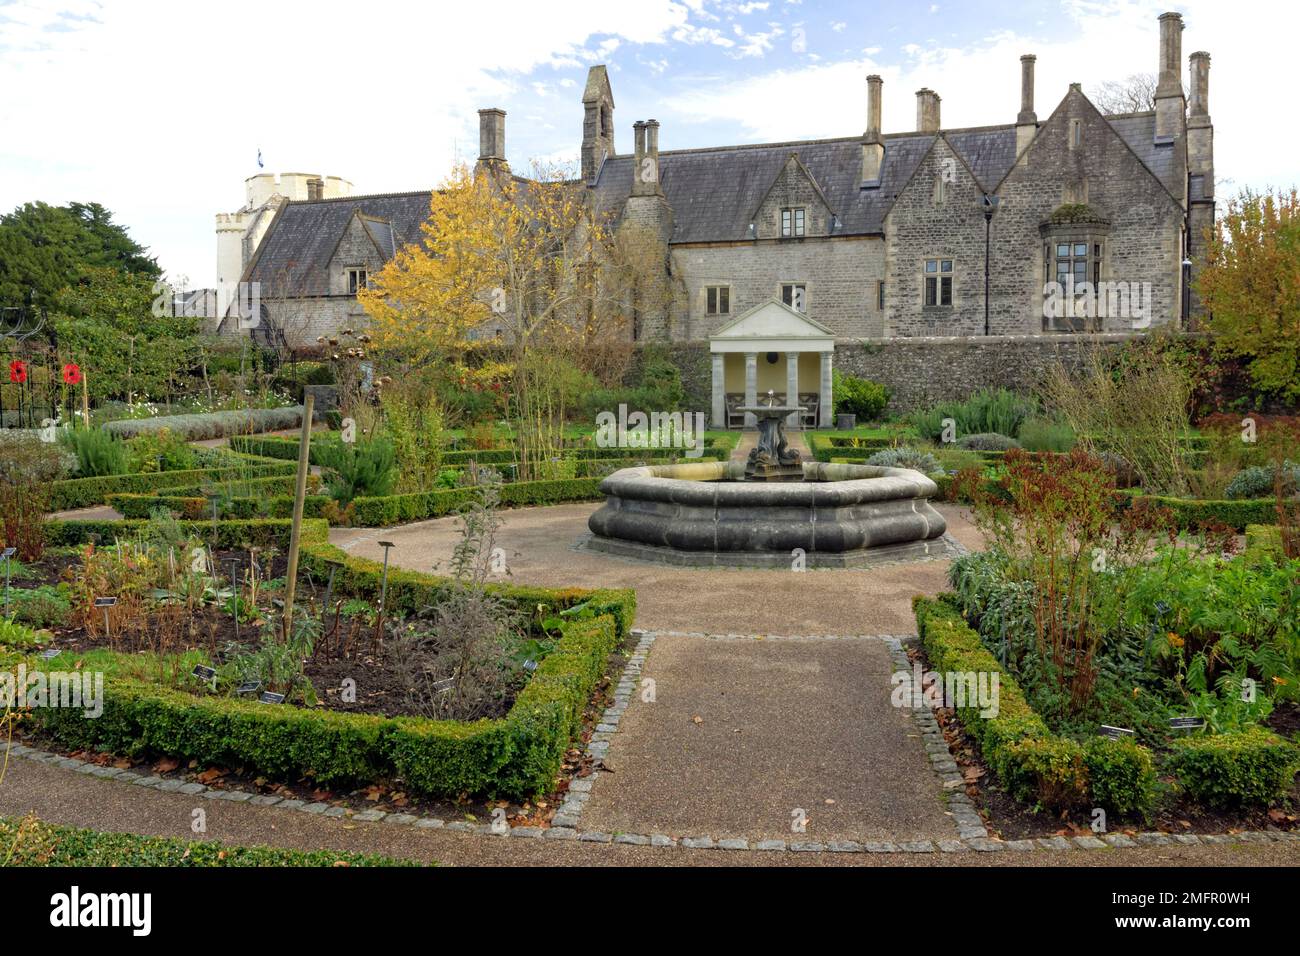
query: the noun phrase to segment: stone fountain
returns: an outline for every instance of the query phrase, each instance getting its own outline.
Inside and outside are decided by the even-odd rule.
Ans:
[[[784,423],[790,414],[804,412],[801,406],[776,406],[774,391],[768,390],[766,405],[741,406],[736,410],[754,415],[757,422],[758,436],[756,447],[750,452],[745,469],[745,480],[759,482],[775,482],[802,481],[804,477],[801,456],[797,451],[789,448],[784,430]]]
[[[600,483],[607,500],[587,521],[591,533],[579,541],[579,549],[681,566],[793,568],[864,567],[887,562],[952,556],[960,550],[947,536],[945,519],[929,504],[938,489],[931,479],[915,470],[803,460],[786,442],[783,422],[797,407],[776,405],[772,395],[768,403],[743,408],[757,419],[760,439],[746,461],[715,461],[625,468],[611,474]]]

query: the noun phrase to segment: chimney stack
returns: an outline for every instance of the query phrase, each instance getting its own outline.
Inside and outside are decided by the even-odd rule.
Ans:
[[[632,196],[652,196],[661,195],[658,138],[660,124],[656,119],[634,122],[634,160]]]
[[[1181,78],[1181,38],[1183,23],[1181,15],[1173,11],[1159,16],[1160,32],[1160,53],[1158,85],[1155,93],[1156,125],[1155,137],[1158,142],[1171,142],[1183,135],[1186,107]]]
[[[938,94],[927,88],[923,88],[917,92],[917,132],[934,133],[940,130],[940,98]]]
[[[497,108],[478,110],[480,121],[480,148],[479,163],[505,163],[505,111]]]
[[[1208,89],[1210,62],[1211,58],[1209,52],[1199,51],[1190,55],[1191,91],[1189,126],[1209,125],[1208,100]]]
[[[1036,133],[1037,127],[1037,117],[1034,108],[1034,73],[1036,58],[1034,54],[1021,55],[1021,107],[1017,118],[1016,137],[1016,150],[1018,155],[1023,152]]]
[[[868,97],[867,124],[863,139],[861,180],[864,187],[879,186],[884,150],[881,132],[882,100],[882,78],[878,75],[872,74],[867,77]]]

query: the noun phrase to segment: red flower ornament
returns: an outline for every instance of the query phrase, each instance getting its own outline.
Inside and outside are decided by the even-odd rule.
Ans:
[[[10,382],[16,384],[22,384],[26,382],[28,376],[26,364],[21,360],[13,360],[9,366],[9,374]]]
[[[80,383],[82,377],[80,367],[74,363],[67,363],[62,368],[62,379],[65,384],[76,385]]]

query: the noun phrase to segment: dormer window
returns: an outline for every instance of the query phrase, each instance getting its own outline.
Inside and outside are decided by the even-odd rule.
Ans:
[[[368,270],[361,268],[348,269],[347,277],[348,279],[348,294],[355,296],[360,290],[368,287]]]
[[[801,207],[788,207],[781,210],[781,236],[786,238],[793,237],[803,237],[805,233],[805,209]]]

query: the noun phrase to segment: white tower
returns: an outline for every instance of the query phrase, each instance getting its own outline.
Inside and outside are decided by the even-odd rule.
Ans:
[[[217,283],[219,288],[239,281],[249,261],[253,258],[278,208],[285,201],[306,202],[350,196],[353,191],[353,183],[336,176],[323,177],[313,173],[285,173],[278,175],[267,173],[246,178],[246,204],[234,213],[217,213],[215,226],[217,239]]]

